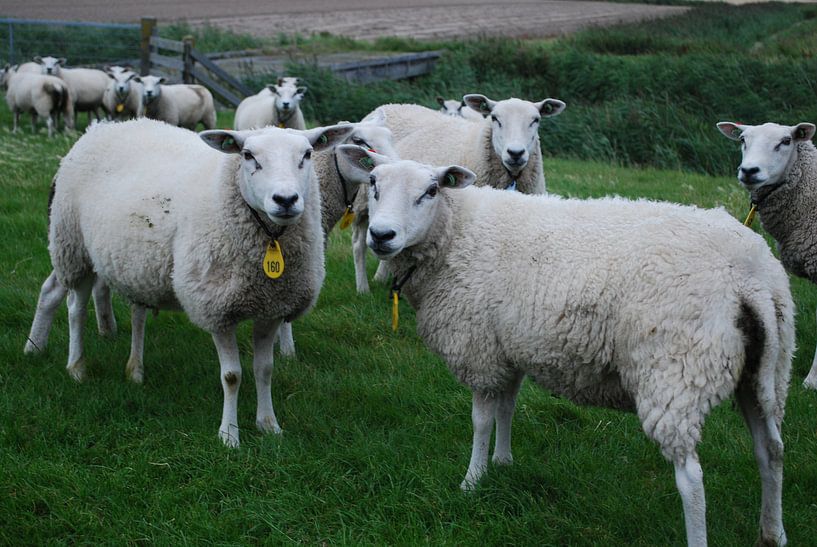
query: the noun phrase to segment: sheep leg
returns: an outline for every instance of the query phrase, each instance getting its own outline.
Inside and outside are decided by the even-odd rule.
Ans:
[[[367,277],[366,264],[366,255],[367,251],[366,238],[366,231],[365,226],[356,224],[353,227],[353,232],[352,236],[353,240],[353,255],[355,271],[357,293],[362,294],[369,293],[370,289]]]
[[[239,445],[239,431],[237,415],[238,395],[242,374],[239,356],[239,352],[235,334],[236,328],[232,327],[224,331],[211,333],[216,347],[219,359],[221,380],[224,396],[222,418],[219,430],[219,437],[226,446],[236,449]]]
[[[67,295],[68,291],[56,278],[56,274],[52,271],[41,287],[40,295],[38,300],[37,307],[26,345],[24,349],[24,353],[34,353],[44,350],[47,344],[50,331],[56,311]]]
[[[255,321],[253,328],[253,367],[257,396],[257,403],[256,426],[261,432],[278,434],[282,432],[273,409],[271,394],[271,379],[274,361],[273,354],[275,334],[278,330],[289,323],[281,324],[281,319],[269,322]]]
[[[807,389],[817,389],[817,349],[816,347],[814,357],[812,365],[810,371],[807,376],[803,383],[804,387]]]
[[[131,381],[138,384],[143,382],[144,371],[143,362],[144,339],[147,310],[145,307],[137,304],[132,304],[131,309],[131,352],[126,367],[126,377]]]
[[[93,300],[96,316],[98,331],[101,336],[112,336],[116,334],[117,329],[115,317],[113,312],[111,292],[108,286],[98,277],[93,285]]]
[[[380,261],[377,269],[373,278],[376,282],[385,284],[389,278],[390,272],[387,265],[385,261]]]
[[[20,116],[20,111],[15,109],[13,115],[13,128],[12,133],[16,133],[18,129],[19,120]]]
[[[49,138],[52,138],[54,133],[55,128],[55,124],[52,116],[49,114],[46,119],[46,123],[47,127],[48,135]]]
[[[83,332],[87,316],[87,305],[92,291],[94,280],[93,276],[81,280],[74,289],[70,290],[68,295],[69,329],[69,356],[67,370],[74,380],[81,382],[85,376],[85,365],[83,357]]]
[[[778,426],[773,417],[764,417],[761,412],[756,393],[750,382],[743,382],[737,392],[736,397],[753,440],[755,456],[761,479],[762,490],[759,545],[781,546],[786,544],[787,540],[782,521],[783,452],[783,445]]]
[[[696,453],[692,452],[684,457],[682,461],[675,461],[675,474],[676,484],[682,499],[685,521],[687,544],[691,547],[703,547],[707,545],[704,487],[702,470]]]
[[[292,330],[292,324],[289,322],[283,322],[278,329],[277,337],[281,354],[285,356],[294,356],[296,352]]]
[[[495,417],[498,399],[493,396],[473,391],[472,398],[472,421],[474,429],[471,458],[466,475],[460,486],[464,491],[472,490],[486,470],[490,443]]]
[[[495,446],[492,460],[494,464],[503,465],[509,465],[513,463],[513,459],[511,449],[511,436],[512,420],[515,408],[516,400],[525,373],[519,370],[506,389],[499,394],[495,413],[496,429]]]

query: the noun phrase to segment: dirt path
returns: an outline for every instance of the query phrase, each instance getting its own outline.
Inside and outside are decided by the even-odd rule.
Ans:
[[[557,1],[535,0],[502,2],[498,0],[279,0],[141,0],[79,0],[68,2],[64,0],[0,0],[0,15],[8,17],[100,21],[135,22],[142,16],[155,16],[161,21],[185,19],[198,24],[208,21],[217,26],[264,36],[275,35],[281,32],[309,34],[315,32],[327,32],[363,39],[371,39],[381,36],[401,36],[422,39],[498,35],[530,37],[559,35],[592,25],[604,25],[669,16],[686,10],[679,7],[583,1]]]

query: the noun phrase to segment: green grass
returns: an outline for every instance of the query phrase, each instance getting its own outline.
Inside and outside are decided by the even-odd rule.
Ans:
[[[242,446],[238,451],[224,448],[216,436],[222,401],[216,354],[210,337],[178,313],[163,312],[148,320],[145,385],[136,386],[123,379],[129,344],[128,309],[120,299],[115,300],[120,332],[114,339],[100,339],[90,326],[85,340],[90,379],[76,385],[64,370],[67,353],[67,325],[64,311],[58,314],[47,351],[37,356],[22,355],[40,284],[50,270],[46,246],[46,200],[50,180],[73,138],[9,133],[9,115],[0,109],[0,233],[0,364],[0,544],[90,543],[227,544],[266,543],[348,544],[684,545],[683,512],[670,466],[644,436],[634,415],[574,406],[526,382],[521,392],[514,427],[514,466],[492,469],[473,496],[458,491],[471,452],[470,395],[416,337],[413,312],[403,303],[399,333],[390,331],[390,309],[385,288],[375,285],[373,295],[356,295],[348,232],[331,234],[327,279],[316,309],[294,325],[298,357],[276,360],[272,398],[285,433],[280,437],[263,436],[253,428],[255,407],[247,324],[239,331],[246,375],[239,406]],[[783,514],[791,545],[813,544],[817,485],[817,395],[800,387],[815,348],[817,288],[796,278],[792,284],[798,307],[798,346],[784,432],[787,447]],[[700,447],[707,491],[709,534],[712,545],[748,545],[756,538],[760,490],[748,434],[740,418],[727,402],[710,415]],[[672,171],[628,169],[605,163],[545,158],[549,187],[558,194],[584,197],[619,194],[726,207],[734,216],[743,217],[747,199],[734,180]],[[224,113],[218,123],[230,124],[230,113]]]

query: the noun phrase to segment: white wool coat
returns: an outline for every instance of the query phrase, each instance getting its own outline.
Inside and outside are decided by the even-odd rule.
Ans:
[[[146,104],[142,101],[138,115],[165,122],[169,124],[194,130],[200,121],[206,129],[214,129],[216,124],[216,114],[212,94],[204,86],[192,84],[161,85],[161,93],[159,97]]]
[[[295,319],[314,305],[325,276],[318,182],[312,173],[308,200],[299,223],[288,227],[279,240],[285,260],[285,273],[277,281],[267,278],[261,267],[268,239],[249,212],[238,186],[239,155],[226,155],[210,148],[194,133],[151,120],[140,120],[99,125],[84,135],[62,161],[56,177],[49,240],[52,261],[58,280],[69,288],[92,269],[110,287],[132,302],[158,309],[183,309],[195,324],[210,332],[217,332],[247,319]]]
[[[704,210],[672,204],[611,199],[585,201],[525,195],[486,188],[440,191],[443,198],[426,242],[405,250],[392,260],[392,270],[398,280],[416,265],[402,292],[417,312],[418,331],[428,346],[444,359],[458,380],[477,392],[498,393],[522,370],[544,387],[577,403],[636,410],[647,435],[658,442],[667,459],[682,459],[699,441],[704,418],[711,408],[732,394],[747,367],[758,370],[760,400],[764,413],[782,419],[794,346],[794,311],[787,276],[762,239],[721,210]],[[770,362],[764,344],[778,344],[781,358]]]
[[[511,177],[494,151],[491,140],[492,124],[490,118],[474,121],[446,115],[438,111],[412,104],[390,104],[379,107],[385,116],[386,124],[394,136],[395,148],[399,157],[433,165],[459,165],[467,168],[477,174],[476,185],[505,188],[512,183]],[[527,194],[543,194],[546,190],[539,139],[536,135],[527,165],[516,179],[518,192]]]
[[[307,129],[301,109],[298,105],[286,118],[282,119],[275,106],[275,95],[265,88],[257,94],[243,99],[236,110],[234,125],[235,129],[240,130],[253,129],[282,124],[284,128],[301,129]]]

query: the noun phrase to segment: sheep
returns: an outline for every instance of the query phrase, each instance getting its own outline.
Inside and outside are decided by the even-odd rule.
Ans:
[[[0,75],[0,81],[6,89],[6,101],[9,108],[13,113],[13,132],[17,131],[20,114],[24,112],[31,112],[32,131],[35,131],[35,123],[38,116],[46,120],[48,131],[48,136],[52,137],[56,126],[57,116],[62,113],[65,118],[65,125],[67,129],[74,129],[74,115],[71,91],[68,85],[62,80],[55,77],[27,72],[19,73],[7,64]]]
[[[103,105],[103,99],[109,80],[105,72],[97,69],[83,68],[66,68],[62,67],[66,62],[66,58],[44,57],[37,56],[33,60],[41,65],[42,74],[55,76],[65,81],[71,90],[73,96],[75,112],[88,112],[88,119],[90,123],[92,112],[97,120],[101,119],[99,110]]]
[[[110,119],[119,120],[137,117],[141,104],[142,92],[141,85],[133,80],[138,78],[138,74],[126,69],[118,70],[122,67],[110,67],[114,69],[107,73],[110,80],[103,99],[103,106]]]
[[[339,159],[361,179],[367,172],[370,222],[366,242],[381,260],[390,260],[397,281],[393,290],[404,295],[416,312],[417,331],[428,347],[442,358],[457,379],[472,390],[473,449],[462,489],[473,489],[485,471],[494,421],[497,429],[494,463],[511,464],[510,431],[515,399],[525,374],[543,387],[576,403],[635,411],[647,436],[658,443],[665,458],[674,463],[689,545],[706,545],[705,503],[702,474],[696,450],[704,420],[710,409],[734,393],[752,435],[762,481],[761,542],[781,545],[787,542],[782,522],[782,421],[795,343],[794,308],[786,274],[761,237],[743,226],[724,211],[618,198],[583,200],[526,195],[489,188],[464,188],[476,181],[474,173],[460,166],[434,167],[411,161],[394,161],[356,147],[340,146]]]
[[[216,121],[216,116],[213,98],[209,90],[200,85],[186,84],[164,85],[166,81],[165,77],[149,76],[135,77],[132,81],[142,85],[142,98],[137,115],[167,122],[172,125],[194,130],[200,121],[206,129],[215,129]]]
[[[322,226],[326,242],[331,231],[344,215],[352,222],[359,220],[353,214],[356,195],[365,193],[359,192],[357,183],[364,182],[353,179],[355,173],[349,173],[337,163],[335,150],[319,152],[313,160],[314,168],[320,182],[322,210]],[[398,158],[393,146],[391,131],[385,126],[383,117],[372,117],[364,122],[353,124],[353,130],[347,137],[345,141],[377,152],[388,157]],[[291,322],[284,322],[280,328],[278,337],[281,353],[285,355],[295,355],[295,350]],[[341,223],[342,228],[349,227]],[[363,270],[365,279],[365,263]],[[361,259],[365,260],[365,253]]]
[[[453,117],[460,117],[472,121],[482,121],[484,116],[468,107],[463,100],[447,100],[440,96],[436,96],[436,100],[440,107],[440,112]]]
[[[281,432],[272,407],[270,387],[273,337],[282,319],[293,320],[313,307],[324,279],[323,236],[321,230],[318,182],[311,165],[311,154],[334,145],[353,129],[349,126],[332,126],[303,131],[272,129],[248,132],[208,130],[199,135],[150,119],[96,125],[80,139],[62,161],[56,177],[49,233],[49,251],[57,281],[69,290],[69,344],[68,373],[79,382],[86,376],[81,341],[88,298],[95,276],[138,307],[183,310],[194,324],[211,333],[219,356],[224,403],[219,436],[227,446],[238,446],[237,395],[242,376],[235,330],[240,321],[253,319],[254,368],[258,401],[256,425],[262,432]]]
[[[728,138],[740,141],[742,146],[742,161],[738,169],[738,180],[750,193],[752,206],[756,209],[765,230],[776,240],[782,263],[790,273],[817,283],[817,247],[814,240],[817,235],[817,220],[814,216],[814,211],[817,206],[817,151],[811,141],[815,133],[815,124],[800,123],[792,127],[769,122],[758,126],[744,125],[732,122],[719,122],[716,127]],[[802,384],[808,389],[817,389],[817,350],[810,371]]]
[[[496,102],[478,93],[463,96],[463,102],[475,111],[490,114],[489,118],[479,122],[458,119],[418,105],[385,105],[377,108],[370,116],[378,112],[385,117],[386,124],[394,134],[396,151],[399,157],[434,164],[453,162],[461,164],[476,173],[478,186],[486,185],[514,190],[529,194],[542,194],[546,191],[538,132],[540,118],[556,116],[566,108],[565,103],[557,99],[547,99],[534,103],[514,98]],[[352,235],[358,293],[369,292],[365,269],[366,204],[362,201],[355,204],[361,220],[355,224]],[[388,273],[381,263],[375,276],[376,281],[385,281]]]
[[[280,78],[277,85],[268,85],[257,94],[246,98],[241,102],[236,110],[234,125],[239,130],[259,128],[269,126],[287,127],[297,129],[305,129],[305,122],[299,105],[307,91],[306,86],[297,87],[290,84],[293,80],[298,81],[297,77]]]

